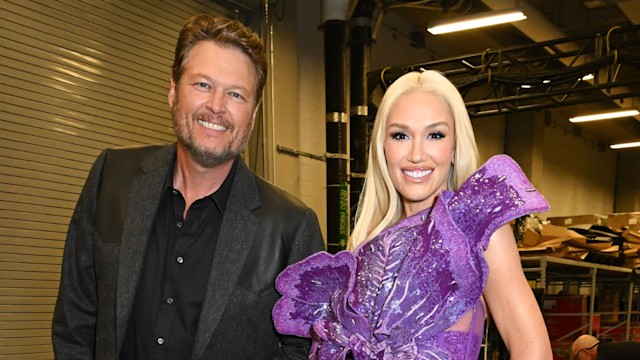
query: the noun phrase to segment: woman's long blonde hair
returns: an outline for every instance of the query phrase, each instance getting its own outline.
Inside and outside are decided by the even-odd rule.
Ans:
[[[349,241],[349,248],[354,249],[360,244],[373,238],[383,230],[399,220],[402,216],[401,198],[391,180],[386,161],[384,146],[387,119],[392,107],[402,95],[417,91],[429,93],[441,98],[447,106],[454,122],[455,148],[452,167],[447,186],[448,190],[455,190],[477,169],[478,153],[472,126],[462,97],[454,85],[439,72],[433,70],[407,73],[396,80],[388,89],[384,95],[377,113],[371,137],[365,183],[359,201],[356,215],[354,228]]]

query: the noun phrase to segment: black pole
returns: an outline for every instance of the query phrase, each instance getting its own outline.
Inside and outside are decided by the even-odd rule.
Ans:
[[[367,75],[370,65],[372,38],[372,18],[376,5],[374,0],[359,0],[352,15],[350,33],[350,83],[351,87],[350,98],[350,178],[350,199],[351,209],[350,218],[354,219],[358,201],[364,185],[364,176],[367,166],[368,145],[370,134],[369,127]]]
[[[324,36],[326,111],[326,149],[327,155],[326,170],[327,192],[327,248],[330,253],[335,253],[346,248],[347,241],[349,234],[349,202],[347,134],[347,96],[348,92],[347,73],[347,55],[346,51],[347,23],[345,19],[328,19],[323,22]]]

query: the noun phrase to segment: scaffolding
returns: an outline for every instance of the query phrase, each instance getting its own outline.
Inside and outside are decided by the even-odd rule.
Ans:
[[[533,285],[534,290],[544,299],[555,295],[553,289],[561,289],[560,293],[566,295],[586,296],[587,312],[551,313],[545,312],[544,303],[541,307],[545,318],[553,317],[584,316],[588,320],[574,329],[551,340],[556,341],[571,340],[584,333],[593,334],[600,337],[605,337],[618,329],[624,328],[622,341],[632,340],[632,330],[638,326],[640,310],[640,301],[638,301],[639,282],[636,269],[585,262],[549,256],[522,257],[523,269],[527,278]],[[605,288],[613,289],[621,295],[616,300],[619,304],[609,304],[597,303]],[[595,326],[604,315],[612,320],[609,327],[596,329]]]

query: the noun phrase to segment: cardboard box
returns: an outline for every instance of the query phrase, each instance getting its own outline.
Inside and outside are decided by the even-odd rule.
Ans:
[[[621,230],[624,227],[635,227],[640,225],[640,212],[631,212],[629,213],[616,213],[608,215],[607,222],[607,226],[613,229]]]
[[[586,239],[585,237],[572,230],[565,227],[553,225],[539,225],[539,232],[528,228],[525,231],[524,237],[520,245],[533,247],[538,246],[546,246],[564,242],[571,239]]]
[[[584,239],[585,237],[572,230],[566,228],[566,227],[555,225],[540,225],[540,235],[539,244],[551,241],[555,242],[564,241],[572,239]]]
[[[640,245],[640,225],[636,226],[630,226],[629,229],[625,230],[622,235],[625,240],[632,246]]]
[[[623,265],[623,266],[628,268],[635,269],[640,268],[640,257],[634,256],[633,257],[627,256],[626,258],[625,256],[625,261]]]
[[[602,215],[592,214],[587,215],[581,215],[558,217],[550,217],[546,219],[553,225],[568,227],[587,224],[592,225],[606,225],[607,221],[607,217]]]
[[[532,229],[526,228],[522,242],[522,245],[527,246],[534,246],[538,245],[540,236],[540,234]]]

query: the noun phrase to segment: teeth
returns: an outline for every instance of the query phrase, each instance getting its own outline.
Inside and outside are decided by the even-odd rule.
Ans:
[[[415,171],[403,171],[404,174],[413,178],[418,178],[423,177],[428,175],[433,171],[431,170],[417,170]]]
[[[198,119],[197,122],[202,126],[208,129],[210,129],[220,131],[225,131],[228,129],[227,128],[221,125],[208,122]]]

